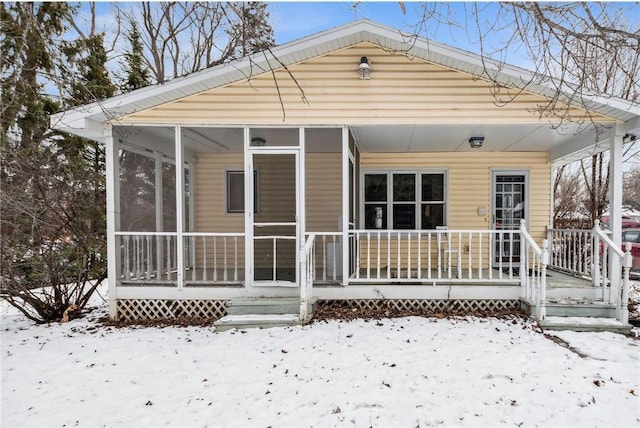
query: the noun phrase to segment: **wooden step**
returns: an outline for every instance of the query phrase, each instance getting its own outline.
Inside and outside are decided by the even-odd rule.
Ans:
[[[298,314],[251,314],[247,315],[227,315],[214,322],[214,325],[217,331],[224,331],[232,329],[265,328],[301,325],[302,323]]]

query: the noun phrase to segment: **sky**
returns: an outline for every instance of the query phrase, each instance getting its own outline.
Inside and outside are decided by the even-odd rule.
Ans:
[[[480,11],[481,19],[492,20],[500,8],[496,2],[454,2],[380,1],[346,2],[342,1],[313,1],[309,2],[291,1],[269,1],[270,22],[278,45],[360,19],[367,19],[411,33],[414,25],[423,13],[424,5],[438,5],[438,11],[445,13],[458,25],[438,25],[433,21],[421,36],[471,52],[479,53],[478,38],[475,22],[466,22],[475,6]],[[97,25],[107,31],[107,41],[110,33],[115,33],[116,24],[113,13],[114,7],[113,2],[99,2],[97,7],[99,16]],[[501,30],[493,31],[485,36],[485,54],[490,54],[492,50],[501,47],[513,34],[513,28],[506,28]],[[533,69],[528,61],[526,53],[516,47],[511,47],[507,58],[499,58],[511,64]],[[640,5],[636,2],[620,3],[628,10],[625,17],[631,23],[640,21]],[[117,2],[119,8],[127,9],[134,3],[126,2]],[[81,13],[88,10],[87,3],[80,3]]]

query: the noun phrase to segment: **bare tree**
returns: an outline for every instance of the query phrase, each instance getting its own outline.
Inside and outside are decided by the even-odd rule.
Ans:
[[[623,203],[627,206],[631,208],[636,210],[640,210],[640,167],[637,166],[628,172],[624,178],[623,185]]]
[[[582,209],[584,202],[583,198],[584,190],[580,174],[580,170],[564,165],[556,170],[553,189],[554,201],[554,211],[553,226],[557,228],[567,228],[574,227],[581,228],[590,226],[590,222]]]
[[[590,112],[590,101],[595,94],[616,96],[636,102],[640,99],[640,21],[634,18],[636,5],[631,3],[555,2],[465,3],[463,16],[456,16],[456,10],[446,3],[423,3],[416,7],[417,17],[410,26],[412,34],[407,37],[424,36],[428,38],[444,27],[451,29],[465,29],[471,42],[477,45],[483,59],[489,58],[497,61],[485,61],[482,78],[493,81],[498,102],[505,103],[504,95],[497,74],[512,54],[526,52],[529,62],[534,69],[533,79],[513,83],[520,89],[525,89],[532,84],[544,84],[555,90],[546,104],[540,107],[538,112],[541,117],[552,117],[561,121],[578,120],[570,115],[570,105],[578,105]],[[591,121],[587,119],[584,124],[591,125]]]

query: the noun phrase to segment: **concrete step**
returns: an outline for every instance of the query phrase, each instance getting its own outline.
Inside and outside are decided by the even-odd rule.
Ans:
[[[300,308],[300,298],[241,298],[239,299],[232,299],[227,308],[227,315],[235,315],[282,314],[299,314]],[[312,314],[317,302],[318,298],[309,299],[308,308],[308,313]]]
[[[302,323],[298,314],[252,314],[248,315],[227,315],[214,322],[214,325],[217,331],[224,331],[232,329],[263,328],[279,327],[301,325]]]
[[[569,317],[581,317],[604,318],[616,318],[616,309],[615,305],[587,299],[551,299],[546,301],[546,313],[548,316]]]
[[[561,317],[547,316],[543,322],[538,322],[543,330],[567,330],[585,332],[596,332],[605,331],[617,333],[628,334],[631,332],[632,326],[610,318],[580,317]]]
[[[571,299],[563,299],[551,298],[546,301],[545,307],[547,316],[558,317],[574,317],[597,318],[616,318],[616,309],[614,305],[595,300],[583,298]],[[523,302],[524,310],[532,314],[535,312],[535,305],[531,302],[524,300]]]

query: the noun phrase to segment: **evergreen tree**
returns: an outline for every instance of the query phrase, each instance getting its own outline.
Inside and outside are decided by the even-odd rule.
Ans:
[[[144,57],[144,50],[140,33],[135,21],[131,23],[131,28],[127,33],[127,39],[129,43],[129,51],[124,53],[124,60],[120,63],[125,74],[121,84],[121,88],[124,93],[150,85],[150,73],[149,69],[146,65]]]
[[[126,150],[120,150],[120,225],[122,230],[155,231],[155,162],[152,158]],[[145,62],[143,45],[137,23],[133,21],[127,35],[129,49],[124,54],[123,59],[120,64],[124,74],[121,78],[120,88],[125,92],[129,92],[147,86],[151,83],[149,69]]]
[[[65,33],[67,24],[76,11],[65,3],[1,3],[0,8],[4,37],[0,39],[2,90],[2,143],[1,196],[2,218],[0,238],[1,247],[2,286],[7,295],[7,301],[37,323],[60,320],[65,311],[82,309],[96,287],[90,281],[106,278],[106,249],[104,231],[104,164],[103,155],[97,144],[49,130],[49,115],[67,107],[44,93],[49,92],[68,93],[67,104],[76,105],[114,95],[114,87],[104,66],[106,58],[101,35],[66,44],[62,50],[59,41]]]

